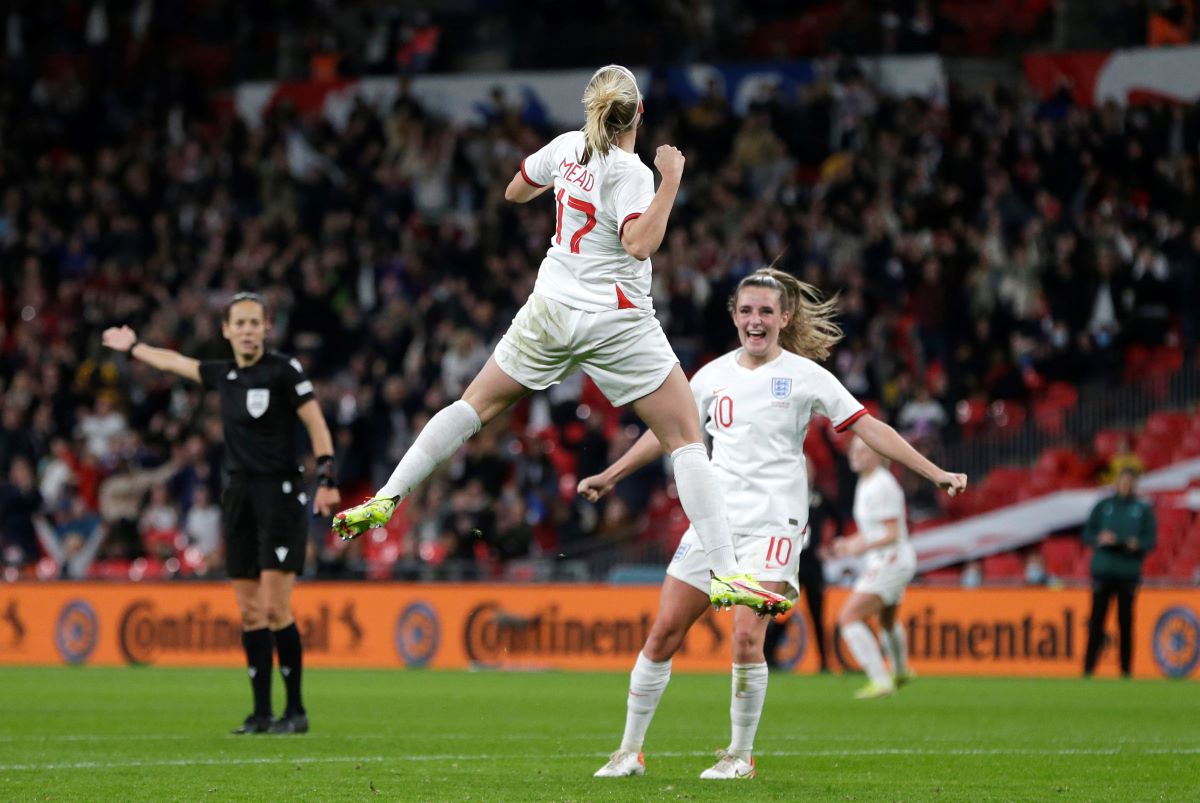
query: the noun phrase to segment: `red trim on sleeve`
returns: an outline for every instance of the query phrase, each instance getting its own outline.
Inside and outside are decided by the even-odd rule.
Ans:
[[[623,235],[623,229],[628,222],[639,217],[644,213],[637,212],[627,215],[622,221],[618,231],[619,240]]]
[[[835,431],[839,433],[843,432],[856,421],[868,413],[867,409],[864,407],[849,417],[841,423],[835,426]]]
[[[527,183],[535,188],[540,189],[547,185],[536,183],[528,176],[524,166],[525,160],[522,160],[519,168],[521,176]]]

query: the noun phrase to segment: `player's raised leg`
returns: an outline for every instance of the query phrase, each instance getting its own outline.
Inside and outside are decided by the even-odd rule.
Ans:
[[[847,601],[839,617],[842,636],[854,657],[868,676],[869,683],[855,694],[856,699],[868,699],[891,695],[896,690],[893,681],[884,664],[879,645],[865,621],[880,612],[883,606],[882,600],[877,595],[854,592]]]
[[[620,746],[611,756],[609,761],[595,773],[595,777],[622,777],[643,774],[645,769],[642,748],[646,733],[670,678],[672,656],[678,651],[689,628],[705,611],[709,604],[707,596],[696,588],[669,575],[664,581],[660,598],[659,610],[649,635],[631,673],[627,701],[627,718]]]
[[[462,398],[435,414],[423,428],[386,483],[373,497],[362,504],[337,513],[334,517],[333,527],[345,541],[353,539],[367,530],[384,526],[399,503],[482,427],[531,391],[501,371],[493,356],[465,391]]]
[[[725,508],[723,492],[701,439],[699,422],[694,399],[681,369],[677,364],[658,389],[633,403],[634,410],[653,431],[663,449],[670,453],[681,504],[705,551],[714,575],[710,590],[711,604],[722,606],[744,605],[763,613],[779,613],[790,609],[791,603],[787,598],[764,589],[748,574],[740,571],[733,546],[732,535]]]

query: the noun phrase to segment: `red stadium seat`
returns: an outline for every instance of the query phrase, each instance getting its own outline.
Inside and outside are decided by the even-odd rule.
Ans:
[[[1025,570],[1025,561],[1021,555],[1015,552],[1008,552],[987,556],[982,559],[983,578],[990,581],[999,581],[1023,579]]]
[[[1093,449],[1097,459],[1107,464],[1119,450],[1122,442],[1127,435],[1127,431],[1112,429],[1102,429],[1097,431],[1093,439]]]

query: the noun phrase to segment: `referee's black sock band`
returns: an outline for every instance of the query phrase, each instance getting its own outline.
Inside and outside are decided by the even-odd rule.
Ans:
[[[242,642],[246,654],[247,664],[254,700],[254,716],[272,716],[271,690],[273,662],[272,633],[266,627],[253,630],[243,630],[242,635]]]
[[[281,673],[285,684],[287,701],[285,715],[306,713],[301,698],[302,654],[301,637],[295,622],[273,633]]]

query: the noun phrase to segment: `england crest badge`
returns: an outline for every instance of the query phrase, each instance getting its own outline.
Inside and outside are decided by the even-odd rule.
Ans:
[[[789,397],[792,391],[792,379],[776,377],[772,379],[771,389],[773,397],[777,399],[785,399]]]

